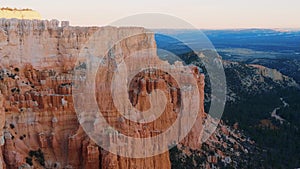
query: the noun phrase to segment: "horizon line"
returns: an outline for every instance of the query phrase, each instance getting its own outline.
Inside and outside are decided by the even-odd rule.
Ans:
[[[149,28],[141,26],[135,25],[130,26],[126,25],[122,26],[106,25],[88,24],[76,24],[72,25],[70,22],[70,26],[73,27],[103,27],[107,26],[120,27],[142,27],[147,29],[162,30],[267,30],[286,31],[300,31],[300,27],[260,27],[256,26],[250,27],[252,26],[246,27],[223,27],[225,28],[219,27],[221,28],[213,27],[212,28],[206,27],[200,28],[195,27],[195,29],[191,28]],[[58,19],[50,19],[44,18],[42,19],[36,19],[39,20],[46,20],[50,21],[52,20],[56,20]],[[13,18],[0,18],[1,19],[15,19]],[[66,21],[64,20],[57,20],[61,23],[62,21]],[[33,20],[32,18],[31,20]]]

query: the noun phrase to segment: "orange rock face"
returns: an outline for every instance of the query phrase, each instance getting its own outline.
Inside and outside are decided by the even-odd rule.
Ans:
[[[113,39],[136,33],[142,34],[117,46],[113,51],[117,54],[120,50],[123,55],[130,54],[139,49],[155,48],[156,46],[153,34],[143,34],[146,31],[142,28],[115,28],[111,27],[97,28],[86,28],[70,27],[65,21],[60,28],[57,20],[48,21],[6,20],[0,18],[0,132],[2,153],[0,153],[0,168],[17,168],[21,166],[34,166],[34,168],[101,168],[106,169],[149,168],[170,168],[169,152],[152,157],[139,159],[122,157],[105,151],[89,138],[80,125],[75,111],[73,99],[73,89],[74,67],[83,45],[87,42],[92,34],[99,30],[102,34],[95,41],[104,41],[107,46],[102,49],[107,49]],[[134,76],[128,84],[128,95],[132,106],[141,111],[146,111],[151,108],[149,94],[156,90],[161,90],[166,97],[166,106],[161,116],[152,123],[132,123],[127,119],[123,119],[114,107],[110,91],[108,87],[99,82],[110,82],[112,76],[106,67],[98,70],[105,72],[97,77],[97,86],[96,96],[100,109],[111,110],[102,112],[108,123],[114,128],[128,136],[142,138],[153,137],[168,129],[176,119],[181,106],[181,93],[178,85],[173,77],[165,71],[156,69],[140,72]],[[196,150],[201,147],[200,136],[202,128],[202,120],[204,113],[203,103],[204,95],[204,76],[198,73],[197,68],[193,68],[193,75],[197,82],[200,95],[198,115],[196,122],[190,133],[181,143]],[[154,52],[149,52],[151,61],[157,64],[163,64]],[[139,60],[143,61],[142,55]]]

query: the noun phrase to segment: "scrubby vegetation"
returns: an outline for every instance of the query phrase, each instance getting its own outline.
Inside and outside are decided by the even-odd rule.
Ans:
[[[286,79],[279,81],[273,79],[262,75],[254,67],[241,63],[227,63],[225,69],[228,91],[228,95],[233,96],[232,100],[227,100],[222,120],[226,122],[227,125],[239,124],[239,129],[244,132],[248,136],[255,141],[255,144],[259,147],[260,153],[255,154],[253,157],[248,159],[248,163],[259,168],[296,168],[300,166],[300,122],[300,92],[299,88],[295,86],[291,79]],[[275,108],[279,108],[277,114],[285,120],[284,122],[280,122],[270,115]],[[287,106],[283,105],[282,99],[290,105]],[[187,59],[190,63],[191,55],[189,52]],[[205,110],[208,110],[209,104],[206,103]],[[209,84],[206,84],[206,88],[209,88]],[[209,103],[209,96],[206,101]],[[181,164],[176,164],[175,168]],[[190,160],[188,158],[184,160]]]
[[[26,157],[26,163],[32,166],[33,165],[32,160],[35,159],[40,165],[45,166],[45,162],[44,155],[41,149],[39,149],[36,151],[31,150],[29,153],[29,157]]]

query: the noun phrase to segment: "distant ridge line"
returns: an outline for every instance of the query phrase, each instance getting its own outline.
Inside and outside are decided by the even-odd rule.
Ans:
[[[34,11],[31,9],[27,8],[23,9],[13,8],[6,7],[2,7],[1,9],[0,7],[0,10],[4,10],[13,11]]]

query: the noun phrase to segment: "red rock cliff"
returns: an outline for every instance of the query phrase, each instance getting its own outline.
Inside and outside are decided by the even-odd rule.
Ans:
[[[67,22],[62,22],[61,27],[56,20],[49,21],[4,19],[0,19],[0,130],[0,140],[2,152],[0,156],[0,168],[17,168],[21,166],[27,167],[31,165],[35,168],[95,168],[112,169],[117,168],[121,169],[132,168],[170,168],[170,162],[168,152],[153,157],[142,159],[127,158],[118,156],[103,150],[87,136],[79,124],[74,108],[72,93],[73,68],[83,46],[96,31],[101,33],[95,38],[95,44],[100,41],[105,42],[98,50],[104,50],[110,47],[110,43],[116,39],[134,34],[142,34],[118,46],[113,52],[121,51],[125,55],[140,49],[155,48],[156,46],[153,34],[143,34],[146,31],[142,28],[86,27],[70,27]],[[164,131],[177,117],[177,112],[180,105],[180,95],[174,79],[162,71],[156,70],[151,74],[143,72],[135,76],[129,87],[129,95],[132,105],[141,111],[149,109],[149,101],[145,94],[157,89],[163,90],[168,99],[164,113],[158,121],[147,126],[137,124],[128,126],[127,122],[121,121],[116,111],[102,112],[109,123],[122,132],[139,137],[148,137],[158,134],[153,131]],[[204,77],[197,72],[195,67],[194,75],[197,80],[200,96],[200,107],[197,121],[191,132],[181,143],[195,149],[201,147],[199,136],[202,128],[204,88]],[[112,101],[106,98],[109,94],[107,89],[101,87],[97,92],[97,98],[99,105],[112,106]],[[105,80],[111,75],[107,72],[96,78],[99,82]],[[155,51],[149,53],[151,60],[160,63]],[[144,60],[141,55],[140,61]]]

